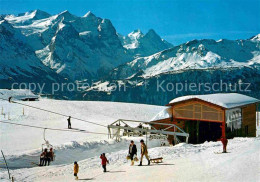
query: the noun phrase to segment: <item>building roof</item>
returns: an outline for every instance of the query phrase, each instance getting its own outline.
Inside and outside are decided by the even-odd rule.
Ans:
[[[12,97],[14,99],[18,100],[29,99],[27,98],[33,99],[37,99],[40,97],[36,95],[31,92],[30,90],[26,89],[9,89],[11,90],[5,89],[0,89],[0,98],[5,99],[9,99],[7,98]]]
[[[155,115],[150,121],[163,120],[161,119],[171,118],[172,116],[172,111],[171,107],[165,107],[165,108]]]
[[[222,107],[228,109],[242,106],[254,103],[260,102],[260,100],[242,94],[234,93],[219,93],[215,94],[199,95],[192,95],[184,96],[176,98],[171,101],[170,101],[169,105],[180,102],[193,99],[198,99],[214,104]]]

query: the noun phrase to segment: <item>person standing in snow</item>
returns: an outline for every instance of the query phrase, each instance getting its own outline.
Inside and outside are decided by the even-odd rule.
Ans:
[[[109,162],[106,157],[105,154],[106,153],[104,153],[100,155],[101,163],[103,168],[103,172],[107,172],[106,169],[106,164],[108,163],[109,165]]]
[[[228,140],[226,138],[222,137],[221,137],[220,141],[222,142],[223,146],[223,153],[227,153],[226,146],[227,148]]]
[[[78,166],[77,161],[75,161],[74,164],[74,172],[75,180],[78,180],[78,176],[77,175],[79,171],[79,164]]]
[[[131,166],[135,165],[134,164],[134,155],[137,155],[137,149],[136,145],[135,145],[133,140],[132,140],[129,146],[129,154],[131,158]]]
[[[142,162],[143,156],[145,156],[148,162],[148,165],[150,165],[150,161],[148,155],[148,151],[147,147],[144,142],[144,140],[142,140],[140,141],[141,145],[141,157],[139,166],[142,166]]]
[[[67,118],[68,124],[68,129],[71,129],[71,116],[69,116],[68,120]]]

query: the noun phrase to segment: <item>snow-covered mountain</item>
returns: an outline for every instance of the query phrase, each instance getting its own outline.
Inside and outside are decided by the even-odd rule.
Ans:
[[[27,41],[27,37],[23,35],[19,29],[13,27],[12,25],[2,18],[0,21],[0,84],[0,88],[11,88],[13,83],[19,83],[28,84],[32,82],[36,84],[43,85],[44,83],[45,87],[42,93],[51,93],[51,89],[52,83],[71,82],[70,78],[65,80],[63,76],[59,75],[47,66],[42,63],[40,59],[36,55],[34,49],[29,45]],[[66,95],[71,96],[70,93],[63,93],[63,95],[60,95],[59,98],[64,98],[62,97]],[[38,92],[39,87],[36,91]]]
[[[137,56],[145,56],[150,55],[152,54],[168,48],[173,47],[173,45],[162,39],[160,37],[153,29],[151,29],[145,34],[142,33],[141,30],[138,29],[130,33],[126,36],[120,36],[119,34],[119,37],[123,46]]]
[[[99,80],[93,87],[74,95],[81,100],[84,95],[84,99],[107,100],[148,103],[155,104],[163,104],[177,95],[168,92],[161,98],[161,93],[154,92],[156,79],[180,82],[191,79],[195,82],[204,82],[208,80],[212,83],[222,78],[227,81],[235,83],[239,80],[245,82],[249,80],[252,84],[254,92],[251,96],[260,97],[259,90],[260,46],[260,35],[244,40],[228,40],[224,39],[217,41],[208,39],[191,41],[177,46],[173,46],[160,38],[152,29],[144,35],[139,29],[125,36],[120,35],[116,30],[110,20],[97,17],[90,11],[80,18],[67,11],[52,15],[39,10],[35,10],[17,16],[11,15],[0,15],[0,46],[1,52],[0,63],[2,88],[10,87],[10,83],[17,81],[33,81],[49,82],[92,79]],[[120,83],[130,88],[127,93],[117,92],[111,93],[110,83]],[[103,86],[107,87],[109,91],[95,93]],[[143,88],[143,84],[147,80],[151,85],[148,89]],[[151,92],[154,96],[149,96]],[[202,75],[199,77],[193,76]]]
[[[216,69],[221,68],[244,67],[244,66],[253,68],[258,67],[259,69],[260,61],[260,42],[257,38],[257,35],[251,39],[247,40],[228,40],[224,39],[217,41],[208,39],[202,40],[194,40],[157,53],[150,56],[137,58],[132,61],[118,67],[113,70],[111,74],[114,79],[124,79],[135,76],[137,74],[143,77],[149,77],[154,76],[173,71],[183,70],[198,69],[209,69],[213,68]]]
[[[251,38],[251,40],[260,41],[260,34],[256,35]]]
[[[103,80],[95,83],[94,85],[83,92],[84,99],[89,100],[109,100],[125,102],[146,103],[163,105],[168,103],[168,101],[179,96],[198,94],[205,94],[223,92],[236,92],[259,98],[260,96],[260,42],[256,36],[247,40],[219,40],[219,41],[204,39],[206,40],[194,40],[157,53],[150,56],[137,58],[116,68]],[[220,87],[212,89],[214,84],[220,85],[224,82],[224,88]],[[189,89],[189,83],[197,85],[195,89]],[[183,89],[177,88],[176,84],[181,85]],[[202,84],[209,87],[197,87]],[[239,84],[242,85],[242,89],[237,88]]]
[[[142,39],[141,47],[136,51],[129,50],[124,47],[121,42],[117,32],[110,20],[96,17],[93,13],[89,12],[82,17],[76,16],[67,11],[64,11],[54,16],[40,10],[36,10],[17,15],[5,15],[4,18],[12,27],[20,31],[33,52],[27,56],[38,56],[34,61],[39,60],[46,66],[50,68],[58,74],[73,80],[78,80],[94,78],[98,78],[117,66],[126,62],[131,61],[140,51],[146,56],[168,48],[158,35],[153,31],[148,32]]]
[[[44,72],[50,77],[48,78],[55,79],[52,76],[56,77],[56,74],[50,69],[44,65],[42,63],[37,57],[34,51],[27,42],[25,36],[21,33],[19,29],[15,28],[9,23],[5,20],[1,19],[0,22],[0,48],[1,52],[0,61],[0,68],[1,72],[0,79],[8,79],[18,77],[26,77],[31,78],[37,75],[37,71]]]
[[[33,10],[35,11],[31,11],[24,13],[18,14],[18,16],[10,15],[5,16],[5,19],[11,23],[17,25],[24,25],[33,23],[35,20],[44,19],[50,17],[51,15],[43,11],[39,10]]]

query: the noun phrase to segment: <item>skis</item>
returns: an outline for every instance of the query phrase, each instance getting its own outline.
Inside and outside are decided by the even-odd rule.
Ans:
[[[33,162],[31,162],[32,165],[39,166],[40,168],[40,164]]]
[[[226,154],[231,152],[224,152],[226,153],[220,152],[213,152],[216,154]]]

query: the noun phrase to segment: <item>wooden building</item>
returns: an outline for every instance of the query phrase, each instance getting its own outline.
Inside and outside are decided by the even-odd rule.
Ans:
[[[228,138],[232,138],[236,136],[247,137],[256,137],[256,125],[258,120],[256,113],[258,106],[259,100],[245,95],[234,93],[220,93],[222,94],[195,95],[179,97],[171,101],[167,104],[168,108],[157,115],[153,120],[153,122],[172,123],[177,125],[190,135],[189,139],[189,143],[201,143],[207,141],[216,141],[223,137]],[[161,129],[164,126],[154,125],[154,127]]]

